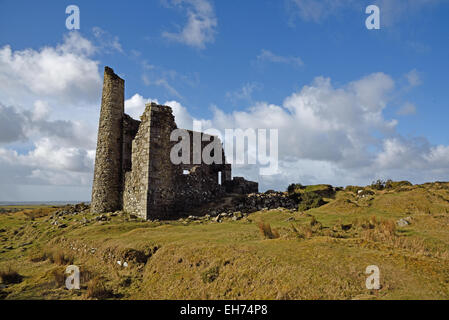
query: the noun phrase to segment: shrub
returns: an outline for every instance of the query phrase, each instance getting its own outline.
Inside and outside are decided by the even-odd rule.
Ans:
[[[288,194],[293,193],[297,190],[295,189],[301,189],[304,187],[300,184],[297,184],[293,183],[289,185],[287,189]]]
[[[210,283],[214,281],[218,278],[219,274],[219,267],[217,266],[215,266],[209,269],[204,272],[203,273],[201,277],[202,277],[202,281],[205,283]]]
[[[259,225],[259,229],[262,235],[265,239],[275,239],[280,237],[280,236],[277,230],[271,228],[270,224],[262,222],[260,222]]]
[[[313,192],[310,192],[302,194],[300,204],[299,202],[298,210],[301,211],[305,211],[310,209],[319,207],[325,204],[327,204],[326,203],[321,196]]]
[[[301,202],[301,193],[289,193],[288,197],[291,199],[297,204]]]
[[[386,182],[379,179],[377,181],[373,181],[371,185],[370,186],[372,189],[377,190],[383,190],[385,188]]]
[[[14,270],[10,267],[9,267],[5,270],[0,271],[0,278],[4,284],[16,284],[21,282],[23,278],[18,272]]]

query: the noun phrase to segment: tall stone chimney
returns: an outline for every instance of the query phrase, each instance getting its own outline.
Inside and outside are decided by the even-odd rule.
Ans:
[[[100,116],[96,154],[93,186],[92,193],[91,212],[96,213],[104,213],[122,209],[122,151],[124,104],[124,80],[117,76],[111,68],[105,67],[104,74],[104,78]]]

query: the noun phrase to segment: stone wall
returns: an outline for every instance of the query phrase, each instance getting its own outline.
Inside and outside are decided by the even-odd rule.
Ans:
[[[150,148],[150,157],[148,197],[147,212],[147,219],[157,217],[161,219],[173,218],[176,213],[174,209],[174,205],[176,194],[176,176],[180,169],[175,167],[170,160],[170,152],[175,142],[170,142],[170,135],[173,130],[177,128],[171,108],[167,106],[161,106],[154,103],[148,106],[151,112],[150,127],[150,138],[149,142]]]
[[[239,178],[231,179],[231,165],[227,164],[221,142],[217,137],[187,130],[190,141],[190,158],[188,163],[173,164],[170,158],[170,154],[173,148],[181,139],[170,141],[171,134],[177,127],[171,108],[153,103],[146,105],[140,122],[124,114],[124,81],[114,74],[113,69],[105,67],[104,81],[92,198],[92,212],[103,213],[122,209],[144,219],[168,219],[177,218],[181,212],[222,197],[227,192],[242,193],[257,192],[258,184]],[[203,151],[210,154],[214,161],[210,163],[204,163],[202,156]],[[198,157],[194,157],[195,150],[199,150]],[[212,142],[220,148],[211,148]]]
[[[258,183],[256,182],[246,180],[242,177],[234,177],[233,179],[225,182],[225,184],[226,192],[231,193],[245,194],[256,193],[258,192]]]
[[[118,210],[122,208],[122,151],[124,104],[124,80],[118,77],[110,68],[106,67],[104,73],[104,81],[98,133],[93,185],[91,210],[95,213],[99,213]]]
[[[132,143],[131,152],[131,170],[125,173],[123,197],[123,210],[146,219],[147,198],[148,192],[150,153],[149,145],[150,133],[150,109],[147,107],[141,118],[142,122],[140,123],[138,131]]]
[[[131,171],[125,173],[125,184],[123,196],[124,210],[145,219],[167,219],[176,218],[180,212],[216,199],[224,195],[226,190],[219,182],[218,173],[227,171],[230,176],[230,165],[225,163],[224,152],[221,148],[222,164],[206,164],[200,160],[200,164],[187,163],[174,165],[170,158],[170,153],[174,145],[182,139],[175,141],[170,141],[171,132],[177,127],[170,107],[152,103],[147,105],[141,120],[138,131],[132,143],[131,164]],[[190,162],[193,162],[194,143],[193,132],[186,130],[189,135],[190,143]],[[201,138],[200,154],[214,137],[202,142]]]

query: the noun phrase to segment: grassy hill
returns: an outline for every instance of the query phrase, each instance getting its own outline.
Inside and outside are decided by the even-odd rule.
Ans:
[[[342,189],[333,194],[327,185],[292,188],[292,192],[307,198],[304,193],[319,192],[326,196],[322,206],[305,211],[281,209],[265,210],[247,215],[240,220],[225,218],[219,223],[210,218],[144,222],[123,213],[114,213],[95,218],[87,210],[73,215],[64,208],[46,207],[18,208],[17,212],[10,206],[0,212],[0,298],[9,299],[313,299],[449,299],[449,183],[438,182],[421,185],[398,184],[384,188],[357,187]],[[68,264],[75,264],[81,268],[81,290],[66,290],[64,284],[64,271]],[[365,268],[370,265],[377,265],[380,270],[381,290],[367,290]]]

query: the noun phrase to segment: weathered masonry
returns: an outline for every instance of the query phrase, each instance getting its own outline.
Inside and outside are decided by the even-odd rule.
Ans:
[[[170,135],[177,127],[171,108],[153,103],[146,105],[145,110],[139,122],[124,113],[124,80],[117,76],[111,68],[105,67],[94,175],[91,209],[93,213],[100,213],[123,210],[145,219],[171,219],[179,217],[185,211],[221,197],[227,193],[251,193],[258,192],[258,183],[249,181],[239,177],[231,178],[231,165],[226,163],[224,152],[221,147],[221,161],[207,164],[201,160],[199,164],[173,164],[170,158],[171,149],[179,142],[170,140]],[[187,131],[191,139],[191,158],[195,145],[194,141],[201,141],[201,153],[211,141],[217,141],[221,144],[217,137],[191,131]],[[202,135],[201,140],[195,140],[194,135]]]

